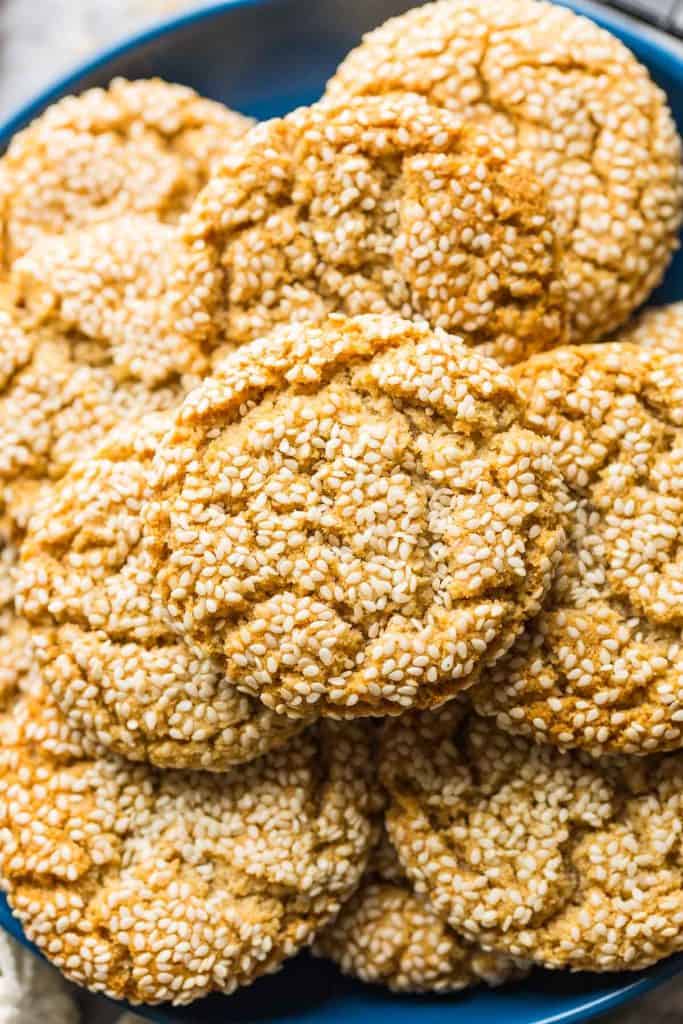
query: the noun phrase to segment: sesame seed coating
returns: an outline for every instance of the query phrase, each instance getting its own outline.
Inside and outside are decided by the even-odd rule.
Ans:
[[[34,672],[32,639],[28,622],[18,617],[0,612],[0,713],[4,714],[12,710],[20,693],[28,691]]]
[[[20,539],[35,502],[49,482],[60,478],[77,457],[94,448],[121,419],[171,406],[210,369],[214,332],[210,313],[217,297],[215,277],[203,253],[183,243],[176,228],[145,217],[131,215],[39,240],[27,254],[15,261],[0,312],[0,485],[3,507]]]
[[[375,851],[359,888],[342,910],[338,917],[319,937],[314,948],[316,954],[334,960],[344,972],[367,982],[384,984],[396,992],[453,992],[482,983],[495,986],[524,975],[523,968],[505,955],[493,952],[489,953],[466,941],[430,910],[425,901],[414,894],[387,836],[384,832],[379,848]]]
[[[216,298],[216,277],[203,254],[185,245],[174,227],[145,217],[127,215],[111,221],[43,239],[14,263],[11,278],[18,299],[26,309],[32,323],[65,332],[75,331],[101,345],[103,359],[109,359],[117,378],[142,380],[147,386],[177,385],[184,375],[202,376],[208,369],[209,353],[214,331],[210,316]]]
[[[550,967],[607,971],[643,968],[683,948],[683,864],[680,840],[683,816],[683,756],[679,753],[639,758],[593,759],[583,752],[565,752],[499,731],[492,722],[472,715],[461,721],[461,711],[451,703],[436,713],[411,714],[391,722],[385,737],[381,775],[391,797],[386,826],[417,894],[427,896],[436,913],[474,942]]]
[[[0,485],[3,511],[14,535],[20,540],[32,508],[49,483],[61,477],[77,457],[94,446],[124,417],[172,405],[183,392],[177,384],[152,388],[137,379],[121,380],[100,344],[78,336],[68,336],[51,329],[23,327],[16,319],[11,330],[0,322],[0,365],[15,363],[14,371],[5,374],[5,386],[0,389]],[[18,362],[11,357],[18,331],[29,358]]]
[[[151,572],[171,621],[184,639],[225,662],[226,679],[281,714],[395,715],[412,706],[433,706],[450,698],[506,650],[545,593],[563,545],[565,493],[543,438],[520,426],[523,406],[507,372],[454,337],[389,315],[346,318],[338,314],[319,325],[296,323],[237,350],[172,413],[173,425],[158,449],[147,519],[155,561]]]
[[[513,161],[484,131],[468,129],[459,117],[431,107],[422,97],[403,95],[315,105],[257,126],[235,145],[182,222],[188,240],[208,247],[223,278],[222,324],[227,341],[239,345],[291,320],[320,320],[333,311],[349,315],[392,312],[461,334],[505,364],[564,341],[566,322],[561,258],[545,193],[530,172]]]
[[[4,529],[0,527],[0,635],[2,634],[3,628],[12,612],[14,600],[14,582],[12,576],[12,571],[16,563],[17,554],[15,549],[11,543],[7,543],[4,538]]]
[[[640,345],[649,349],[658,349],[675,352],[683,352],[683,301],[665,306],[646,309],[636,320],[621,331],[616,340]]]
[[[0,165],[0,205],[4,222],[3,258],[7,266],[46,235],[57,235],[69,229],[131,213],[148,215],[164,221],[176,221],[205,182],[213,165],[251,124],[250,120],[198,95],[191,89],[156,79],[133,81],[115,79],[107,89],[93,88],[78,96],[68,96],[50,107],[25,130],[15,135]]]
[[[357,885],[367,859],[372,831],[367,811],[371,781],[366,736],[361,726],[321,723],[283,749],[226,774],[167,771],[89,752],[61,717],[44,688],[28,698],[2,726],[0,760],[0,865],[10,904],[28,936],[68,978],[95,991],[134,1002],[186,1004],[213,991],[228,993],[275,969],[315,937]]]
[[[607,751],[638,754],[683,747],[683,560],[683,356],[617,342],[555,350],[520,365],[514,375],[526,399],[528,424],[549,436],[555,461],[567,481],[573,503],[568,542],[545,606],[504,660],[494,667],[471,696],[479,713],[495,715],[500,727],[565,747],[581,746],[597,754]]]
[[[336,102],[353,95],[376,95],[404,90],[424,95],[430,102],[444,107],[497,134],[503,146],[537,174],[547,189],[563,249],[572,342],[596,341],[625,321],[658,283],[676,246],[683,205],[683,180],[680,142],[664,95],[630,51],[606,31],[561,6],[529,0],[444,0],[421,6],[371,32],[345,60],[327,87],[327,95]]]
[[[166,624],[152,593],[153,576],[141,537],[141,507],[147,495],[152,456],[169,424],[163,413],[139,421],[123,421],[97,450],[76,464],[35,509],[17,570],[16,607],[36,626],[35,649],[43,679],[72,726],[102,748],[135,760],[168,767],[222,770],[283,745],[307,723],[273,713],[259,701],[235,690],[213,658],[192,651]]]

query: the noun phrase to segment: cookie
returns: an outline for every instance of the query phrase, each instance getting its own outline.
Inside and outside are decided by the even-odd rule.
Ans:
[[[70,725],[99,747],[134,760],[172,768],[197,768],[221,771],[283,745],[307,723],[275,714],[253,697],[237,691],[214,658],[196,653],[170,629],[152,593],[153,575],[141,537],[141,509],[148,492],[151,461],[169,423],[161,414],[121,423],[98,449],[77,463],[34,512],[16,575],[16,607],[33,624],[36,661],[44,680]]]
[[[353,96],[394,94],[398,89],[418,94],[496,134],[505,150],[538,175],[547,190],[564,253],[564,278],[569,306],[571,341],[596,341],[625,321],[657,285],[676,246],[683,205],[683,180],[680,142],[664,95],[630,51],[603,29],[561,6],[529,0],[445,0],[414,9],[371,32],[344,61],[326,89],[329,99],[339,103]]]
[[[453,336],[391,316],[331,317],[320,325],[291,325],[235,351],[177,409],[156,458],[146,522],[154,557],[151,575],[177,635],[224,663],[226,680],[280,714],[381,715],[440,704],[473,682],[480,670],[500,656],[539,606],[564,544],[565,493],[543,438],[520,426],[524,406],[506,371]]]
[[[183,377],[196,378],[208,372],[211,348],[215,340],[211,314],[217,298],[216,277],[207,261],[182,242],[176,228],[147,217],[129,215],[42,240],[13,264],[11,280],[18,301],[25,311],[33,330],[38,326],[62,333],[76,333],[98,344],[100,362],[109,362],[119,381],[138,380],[150,387],[165,385],[187,390]]]
[[[683,302],[677,302],[666,306],[646,309],[636,320],[621,331],[617,340],[636,344],[649,349],[658,349],[681,353],[683,349]]]
[[[149,387],[133,377],[124,383],[113,369],[97,343],[53,331],[20,327],[18,321],[9,332],[0,323],[0,352],[14,346],[15,328],[22,332],[31,356],[12,376],[0,391],[0,490],[3,512],[11,537],[20,540],[34,505],[49,484],[63,475],[78,456],[93,447],[123,418],[173,405],[183,393],[175,379],[171,386]]]
[[[201,255],[183,244],[175,228],[145,217],[129,216],[42,240],[15,263],[11,277],[12,298],[0,312],[0,488],[4,510],[20,537],[39,493],[65,473],[74,460],[98,444],[121,419],[172,406],[209,370],[215,337],[211,317],[215,288],[214,276]]]
[[[570,516],[569,543],[542,611],[504,660],[489,671],[471,695],[478,712],[495,716],[500,727],[564,747],[582,747],[594,753],[615,752],[641,754],[683,746],[683,561],[681,557],[683,531],[683,355],[618,343],[571,347],[538,356],[517,368],[515,379],[525,397],[528,425],[549,437],[555,461],[567,481],[574,507]]]
[[[522,977],[525,968],[503,954],[485,952],[479,947],[466,941],[430,910],[425,902],[414,894],[385,832],[358,889],[332,924],[319,936],[314,948],[315,954],[335,961],[343,972],[366,982],[383,984],[394,992],[454,992],[483,983],[494,986]]]
[[[115,79],[107,89],[93,88],[78,96],[68,96],[50,107],[25,130],[15,135],[0,165],[0,206],[4,223],[3,259],[7,267],[45,236],[59,235],[68,230],[127,214],[144,214],[166,222],[175,222],[203,186],[215,162],[251,124],[249,120],[212,101],[200,97],[191,89],[156,79],[133,81]]]
[[[460,117],[431,107],[422,97],[403,95],[315,105],[260,125],[235,145],[186,216],[182,229],[194,248],[206,246],[222,279],[222,329],[228,344],[242,344],[291,321],[320,320],[333,311],[348,315],[394,313],[460,334],[504,363],[511,363],[565,339],[565,295],[561,284],[562,262],[545,193],[530,172],[509,158],[501,146],[482,131],[468,129]]]
[[[135,1003],[188,1003],[213,991],[229,993],[274,969],[308,943],[335,914],[357,884],[366,863],[372,831],[367,811],[371,783],[366,735],[360,726],[322,723],[281,750],[223,775],[195,772],[166,772],[95,752],[63,721],[44,687],[22,701],[0,730],[0,866],[10,905],[30,939],[68,978],[97,992]]]
[[[427,896],[436,913],[473,942],[547,967],[602,971],[638,970],[683,949],[683,863],[680,840],[683,817],[683,757],[680,753],[634,758],[593,759],[583,752],[565,752],[503,733],[490,721],[463,713],[453,702],[438,712],[407,715],[390,723],[385,739],[380,775],[391,796],[386,825],[417,895]]]

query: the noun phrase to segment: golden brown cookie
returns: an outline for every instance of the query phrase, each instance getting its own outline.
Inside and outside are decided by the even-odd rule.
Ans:
[[[3,258],[7,266],[46,235],[60,235],[63,231],[127,214],[144,214],[166,222],[176,221],[205,182],[214,163],[249,126],[250,120],[198,95],[189,88],[155,79],[135,81],[115,79],[108,89],[93,88],[78,96],[69,96],[52,105],[26,129],[15,136],[0,164],[0,206],[4,223]]]
[[[680,753],[647,757],[593,759],[584,753],[566,752],[508,735],[474,714],[462,720],[462,711],[452,703],[437,712],[407,715],[390,723],[382,756],[382,779],[390,794],[387,828],[417,894],[427,897],[438,915],[470,939],[514,957],[531,959],[546,967],[608,971],[643,968],[683,948],[683,862],[680,837],[683,826],[683,757]]]
[[[561,282],[562,262],[545,193],[529,171],[517,164],[486,133],[466,127],[460,117],[432,107],[419,96],[401,95],[316,105],[260,125],[237,143],[197,199],[182,226],[193,247],[206,246],[222,279],[223,330],[228,343],[241,344],[292,320],[322,320],[328,314],[395,313],[455,332],[507,364],[561,342],[565,337],[565,296]]]
[[[564,348],[537,357],[518,367],[514,377],[525,397],[528,425],[549,437],[556,463],[566,479],[574,505],[570,518],[569,543],[543,608],[508,655],[487,674],[471,695],[479,712],[495,716],[500,727],[564,747],[581,746],[597,754],[608,751],[636,754],[683,747],[683,355],[620,343]]]
[[[398,90],[421,94],[431,102],[496,133],[504,148],[540,177],[548,192],[564,254],[565,277],[573,341],[596,341],[625,321],[660,281],[677,241],[683,202],[680,141],[664,95],[630,51],[606,31],[561,6],[529,0],[446,0],[421,6],[371,32],[345,60],[327,87],[328,98],[339,103],[352,96],[393,94]]]
[[[0,322],[0,352],[4,353],[13,348],[18,330],[31,356],[9,376],[0,392],[0,484],[2,507],[9,534],[20,539],[34,504],[49,483],[60,478],[76,458],[101,440],[122,418],[173,405],[183,393],[177,377],[167,385],[151,387],[132,376],[123,382],[106,351],[96,342],[48,329],[23,327],[17,318],[10,330]]]
[[[211,314],[216,296],[215,277],[201,252],[194,251],[180,239],[177,229],[148,217],[128,216],[41,240],[14,264],[11,280],[11,297],[0,310],[0,498],[11,529],[20,537],[35,503],[46,485],[60,478],[76,458],[93,448],[121,419],[174,405],[210,368],[210,351],[216,339]]]
[[[235,352],[180,405],[157,453],[148,520],[155,560],[151,573],[171,622],[180,637],[225,663],[226,680],[281,714],[394,715],[412,706],[433,706],[451,698],[504,652],[543,598],[564,543],[564,491],[543,438],[520,426],[524,406],[507,372],[452,336],[391,316],[333,317],[318,325],[291,325]]]
[[[525,971],[521,964],[502,954],[489,953],[464,939],[431,911],[425,901],[415,895],[387,836],[383,833],[379,847],[373,852],[370,863],[358,890],[344,906],[340,914],[319,937],[314,948],[315,954],[335,961],[343,972],[367,982],[384,984],[395,992],[452,992],[483,983],[494,986],[522,977]]]
[[[215,333],[212,321],[213,307],[217,299],[216,276],[202,254],[185,245],[174,227],[148,217],[126,215],[116,219],[43,239],[14,264],[11,278],[17,298],[26,311],[33,328],[38,325],[64,333],[78,332],[82,337],[98,343],[101,362],[110,363],[115,376],[123,382],[133,379],[144,382],[149,388],[167,384],[180,390],[182,378],[206,374]]]
[[[681,353],[683,349],[683,302],[678,302],[666,306],[646,309],[636,320],[621,331],[616,340],[637,344],[649,349],[658,349]]]
[[[274,713],[253,697],[237,691],[217,660],[192,650],[168,625],[152,592],[153,576],[141,537],[141,509],[148,492],[151,460],[169,424],[164,414],[122,423],[97,450],[75,465],[34,512],[17,572],[16,608],[34,624],[36,656],[43,679],[71,725],[93,743],[131,759],[173,768],[197,768],[220,771],[282,746],[307,723]]]
[[[44,687],[24,700],[0,729],[0,865],[10,904],[31,941],[70,979],[93,990],[133,1002],[186,1004],[213,991],[229,993],[274,969],[308,943],[335,914],[357,884],[367,859],[372,832],[368,812],[371,782],[366,735],[360,726],[322,723],[281,750],[223,775],[155,769],[93,752],[61,717]]]

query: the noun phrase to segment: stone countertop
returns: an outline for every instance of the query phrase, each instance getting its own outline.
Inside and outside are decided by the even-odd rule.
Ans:
[[[173,12],[192,5],[182,0],[41,0],[40,4],[25,0],[0,0],[0,119],[4,118],[31,96],[93,52],[123,36]],[[626,1010],[614,1013],[605,1019],[611,1024],[683,1024],[683,981],[673,981],[645,997]],[[81,1000],[83,1007],[83,1024],[112,1024],[119,1017],[115,1009],[95,998],[85,997]],[[127,1017],[124,1024],[143,1024],[140,1018]]]

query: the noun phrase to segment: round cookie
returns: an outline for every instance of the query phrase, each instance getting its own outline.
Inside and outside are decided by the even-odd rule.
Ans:
[[[566,322],[561,257],[544,191],[530,172],[508,156],[488,134],[465,126],[461,118],[432,107],[419,96],[402,95],[314,105],[259,125],[233,147],[183,221],[184,234],[194,247],[206,246],[222,279],[222,330],[229,344],[248,342],[282,323],[321,319],[333,311],[348,315],[394,313],[460,334],[506,364],[564,341]]]
[[[436,713],[412,714],[390,722],[381,759],[381,777],[390,795],[386,826],[417,894],[428,898],[436,913],[468,938],[490,948],[552,968],[599,971],[638,970],[683,949],[683,859],[680,848],[683,825],[683,755],[677,753],[640,758],[591,758],[582,752],[565,752],[501,732],[489,721],[462,712],[453,702]]]
[[[683,201],[680,141],[664,95],[630,51],[606,31],[561,6],[529,0],[444,0],[414,9],[371,32],[345,60],[327,87],[327,97],[336,103],[358,95],[392,94],[399,90],[422,94],[430,101],[496,133],[505,149],[539,176],[547,189],[563,250],[572,342],[597,341],[626,320],[659,282],[677,243]]]
[[[123,418],[152,409],[170,407],[183,395],[178,386],[147,387],[142,381],[132,378],[124,382],[112,369],[99,344],[65,335],[50,329],[20,327],[31,354],[27,362],[11,376],[0,392],[0,486],[1,502],[10,537],[20,539],[35,503],[51,482],[62,476],[77,457],[90,449]],[[14,332],[5,332],[0,324],[0,352],[14,344]]]
[[[76,458],[96,445],[120,419],[173,405],[209,368],[213,334],[211,311],[215,296],[215,278],[201,253],[192,251],[180,238],[176,229],[148,218],[129,216],[43,240],[15,263],[11,279],[15,303],[7,302],[0,313],[0,500],[10,525],[20,537],[36,500],[46,485],[62,476]]]
[[[564,543],[565,493],[543,438],[519,426],[524,408],[506,372],[450,335],[391,316],[333,317],[318,325],[291,325],[234,352],[173,413],[173,425],[158,450],[147,519],[154,559],[152,572],[161,600],[179,636],[225,662],[226,679],[281,714],[382,715],[441,703],[474,681],[479,671],[503,653],[543,598]]]
[[[366,863],[372,832],[367,806],[373,785],[366,734],[360,726],[322,723],[281,750],[224,775],[156,769],[92,752],[61,718],[44,687],[23,701],[0,731],[0,866],[10,905],[32,941],[68,978],[97,992],[135,1003],[186,1004],[213,991],[229,993],[274,969],[308,943],[337,912],[357,884]]]
[[[646,309],[636,320],[621,331],[617,340],[636,344],[649,349],[657,349],[680,353],[683,352],[683,301],[665,306]]]
[[[217,660],[194,651],[170,629],[153,594],[153,576],[141,535],[141,509],[148,492],[151,460],[170,422],[160,414],[121,423],[99,448],[77,463],[34,511],[17,572],[16,607],[33,624],[36,655],[43,678],[70,725],[99,747],[134,760],[172,768],[199,768],[218,772],[282,746],[307,723],[275,714],[253,697],[240,692],[227,680]]]
[[[683,747],[683,353],[669,353],[616,342],[595,346],[571,347],[540,355],[517,368],[514,377],[525,398],[528,425],[548,436],[556,463],[566,479],[574,506],[570,516],[569,541],[544,606],[506,658],[492,668],[470,695],[479,713],[495,716],[500,727],[564,747],[582,747],[598,755],[606,751],[638,754]]]
[[[343,972],[370,983],[380,983],[397,992],[453,992],[482,983],[495,986],[523,976],[524,968],[503,954],[489,953],[466,941],[430,910],[424,901],[414,894],[388,838],[384,832],[358,890],[345,905],[337,918],[319,937],[314,948],[315,954],[335,961]]]
[[[198,95],[191,89],[156,79],[133,81],[115,79],[107,89],[93,88],[78,96],[68,96],[50,107],[25,130],[15,135],[0,165],[0,206],[4,223],[3,257],[7,267],[43,237],[128,214],[144,214],[169,223],[177,220],[206,181],[214,164],[250,126],[250,120]]]
[[[41,240],[13,264],[11,279],[15,292],[33,327],[40,325],[66,334],[75,332],[101,345],[101,359],[110,361],[114,374],[123,381],[135,378],[152,388],[163,384],[177,386],[183,377],[199,377],[207,372],[215,333],[211,313],[218,298],[216,275],[203,255],[184,244],[176,228],[145,216],[125,215],[114,220]]]

